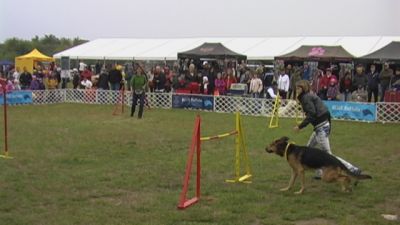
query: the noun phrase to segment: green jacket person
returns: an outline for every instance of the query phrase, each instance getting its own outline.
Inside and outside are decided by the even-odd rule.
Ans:
[[[131,117],[133,117],[136,109],[137,101],[140,100],[139,111],[138,118],[141,119],[143,114],[144,101],[145,97],[145,89],[147,84],[147,80],[144,72],[141,67],[138,67],[136,71],[138,73],[137,74],[133,76],[130,82],[131,88],[133,94],[133,98],[131,112]]]

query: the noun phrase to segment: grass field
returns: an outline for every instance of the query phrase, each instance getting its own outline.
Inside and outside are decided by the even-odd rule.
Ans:
[[[400,214],[400,145],[398,141],[400,125],[392,124],[375,124],[334,121],[331,142],[332,152],[359,166],[366,172],[373,176],[372,180],[361,182],[352,193],[342,193],[338,184],[328,184],[311,179],[313,172],[306,173],[307,190],[301,197],[289,192],[279,192],[279,188],[286,187],[291,171],[284,159],[275,155],[265,153],[264,148],[272,139],[287,135],[298,144],[305,144],[312,130],[310,126],[299,133],[292,133],[294,119],[281,119],[279,129],[266,129],[267,118],[242,116],[245,134],[254,176],[252,184],[230,184],[223,181],[234,176],[234,138],[230,137],[217,141],[202,143],[202,196],[200,202],[183,211],[176,209],[181,190],[188,149],[190,143],[196,111],[174,110],[146,110],[142,120],[125,115],[112,116],[113,106],[70,104],[42,106],[18,106],[9,108],[9,150],[14,159],[0,159],[0,224],[8,225],[19,224],[48,225],[87,224],[238,224],[297,224],[301,225],[322,224],[364,224],[397,224],[392,221],[385,221],[380,214]],[[234,115],[200,112],[202,119],[202,136],[214,135],[234,130]],[[5,143],[1,130],[1,144]],[[294,189],[300,188],[298,182]]]

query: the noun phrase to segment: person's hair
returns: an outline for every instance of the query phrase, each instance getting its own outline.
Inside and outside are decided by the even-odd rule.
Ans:
[[[308,81],[305,80],[301,80],[296,83],[296,87],[298,87],[302,88],[303,92],[306,93],[310,92],[310,85]]]

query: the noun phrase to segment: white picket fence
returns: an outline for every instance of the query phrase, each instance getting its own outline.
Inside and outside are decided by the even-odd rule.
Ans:
[[[121,99],[120,92],[116,91],[102,90],[63,89],[59,89],[55,90],[32,91],[33,104],[46,104],[69,103],[96,104],[105,104],[112,105],[122,102]],[[213,111],[223,113],[233,113],[239,111],[242,115],[263,116],[271,116],[274,104],[274,100],[268,99],[259,99],[243,97],[229,96],[214,96],[214,102]],[[377,109],[376,113],[377,117],[377,122],[381,122],[400,123],[400,103],[393,103],[379,102],[377,105]],[[146,98],[148,103],[151,108],[159,108],[168,109],[172,108],[172,93],[146,93]],[[279,116],[282,117],[289,118],[302,117],[301,109],[295,107],[299,107],[294,100],[282,100],[282,104],[279,110]],[[132,96],[131,92],[125,92],[123,102],[130,107],[132,100]]]

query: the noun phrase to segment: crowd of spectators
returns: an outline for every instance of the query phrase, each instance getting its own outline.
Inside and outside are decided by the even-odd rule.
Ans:
[[[306,80],[310,82],[313,92],[324,100],[332,100],[374,102],[383,101],[385,90],[400,90],[400,66],[394,70],[390,68],[388,63],[384,63],[381,72],[377,70],[376,65],[372,64],[367,69],[361,64],[355,67],[354,72],[350,69],[342,70],[332,67],[311,70],[307,63],[302,66],[293,65],[280,66],[275,68],[264,66],[249,66],[243,61],[239,63],[229,62],[222,66],[215,61],[203,61],[197,64],[192,60],[187,59],[176,62],[171,66],[163,65],[155,65],[146,71],[147,91],[162,93],[169,92],[214,95],[229,95],[234,84],[238,83],[245,87],[243,94],[255,98],[275,98],[278,93],[282,98],[295,99],[297,95],[295,85],[298,80]],[[65,88],[86,89],[119,90],[123,88],[130,90],[130,82],[139,64],[128,63],[123,65],[113,64],[114,65],[97,63],[93,66],[89,66],[83,62],[79,62],[78,67],[71,70],[63,70],[55,64],[51,64],[45,67],[37,65],[32,74],[25,68],[14,68],[8,71],[0,71],[0,76],[8,80],[6,89],[11,90],[37,90]]]

